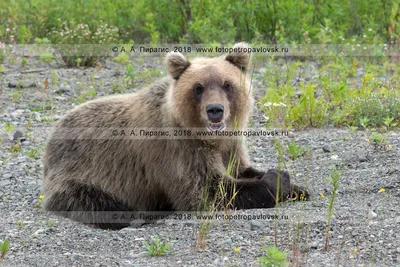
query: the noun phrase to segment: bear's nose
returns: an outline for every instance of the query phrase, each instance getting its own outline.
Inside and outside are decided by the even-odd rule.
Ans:
[[[217,122],[221,121],[221,120],[223,116],[224,111],[224,107],[222,105],[218,104],[210,104],[206,107],[206,111],[209,119],[210,120],[213,122]]]

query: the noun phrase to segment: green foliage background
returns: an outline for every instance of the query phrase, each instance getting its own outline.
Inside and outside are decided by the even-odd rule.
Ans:
[[[203,0],[138,0],[134,1],[128,0],[113,1],[109,0],[62,1],[56,0],[1,0],[0,5],[0,40],[6,42],[5,29],[14,29],[15,41],[20,44],[33,42],[35,38],[49,38],[52,43],[58,42],[50,33],[55,29],[59,29],[64,21],[87,24],[91,30],[95,31],[97,26],[107,24],[111,27],[118,27],[119,42],[133,41],[137,43],[228,43],[239,40],[268,43],[321,43],[321,29],[330,33],[330,42],[335,43],[341,42],[350,37],[357,36],[361,38],[368,32],[372,32],[376,37],[372,42],[393,42],[398,41],[400,34],[399,0],[287,0],[283,1],[273,0],[247,0],[237,1],[223,0],[219,1]]]

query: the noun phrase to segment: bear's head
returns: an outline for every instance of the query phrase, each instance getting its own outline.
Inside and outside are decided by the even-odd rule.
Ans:
[[[221,131],[225,129],[239,129],[246,127],[252,106],[252,97],[247,71],[250,59],[249,45],[245,43],[239,43],[233,46],[232,52],[223,57],[205,58],[196,58],[189,61],[180,53],[172,52],[167,55],[166,60],[166,64],[168,72],[172,80],[168,93],[168,101],[169,109],[174,119],[180,126],[190,128],[201,128],[210,131]]]

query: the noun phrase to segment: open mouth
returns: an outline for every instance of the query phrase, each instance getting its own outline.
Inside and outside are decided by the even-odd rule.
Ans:
[[[215,123],[208,121],[207,122],[207,130],[211,132],[219,131],[223,131],[225,128],[225,124],[222,122]]]

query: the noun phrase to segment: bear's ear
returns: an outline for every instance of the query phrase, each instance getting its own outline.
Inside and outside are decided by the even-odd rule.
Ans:
[[[169,52],[166,57],[166,65],[168,73],[175,79],[177,80],[182,74],[190,65],[190,63],[181,53],[177,52]]]
[[[246,72],[250,61],[251,53],[248,52],[251,48],[249,44],[243,42],[239,43],[238,43],[233,46],[233,50],[237,50],[238,51],[233,51],[227,55],[225,59],[240,69],[244,72]]]

